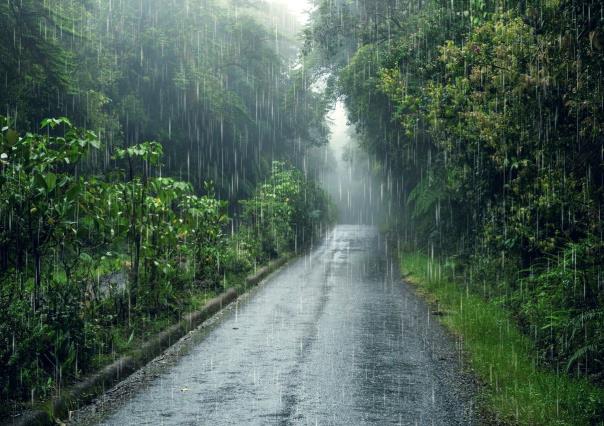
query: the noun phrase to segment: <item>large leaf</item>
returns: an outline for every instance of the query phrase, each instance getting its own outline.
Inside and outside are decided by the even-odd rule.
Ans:
[[[49,171],[44,178],[46,185],[47,191],[50,192],[54,190],[56,186],[57,180],[57,175]]]

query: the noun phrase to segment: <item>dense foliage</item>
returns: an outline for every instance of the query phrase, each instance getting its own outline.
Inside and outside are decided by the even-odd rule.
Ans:
[[[559,370],[600,380],[604,378],[604,332],[603,253],[601,216],[604,182],[604,86],[604,10],[601,2],[568,0],[507,2],[475,0],[406,2],[398,0],[321,1],[306,32],[306,49],[329,72],[338,72],[337,94],[344,97],[351,121],[357,126],[363,146],[380,160],[395,182],[394,189],[400,198],[398,228],[410,243],[451,258],[461,267],[472,289],[510,308],[524,330],[538,345],[543,363],[551,363]]]
[[[297,27],[285,4],[271,5],[271,19],[266,19],[267,4],[235,0],[90,0],[8,0],[0,3],[0,220],[0,412],[9,405],[50,396],[68,382],[97,368],[119,353],[123,353],[227,285],[236,285],[261,262],[309,246],[333,215],[326,195],[293,167],[306,149],[326,142],[325,99],[311,90],[305,71],[294,66],[299,41],[294,37]]]
[[[299,247],[305,247],[312,243],[318,229],[321,234],[321,227],[332,222],[335,218],[335,212],[327,196],[315,183],[306,181],[302,173],[298,170],[287,167],[284,163],[274,162],[270,179],[258,187],[251,199],[242,201],[243,207],[243,223],[259,243],[258,252],[263,253],[271,257],[275,257],[287,252],[297,252]]]
[[[206,196],[197,196],[190,184],[161,176],[162,145],[148,142],[115,152],[118,167],[110,173],[96,176],[80,174],[83,160],[102,147],[94,133],[76,128],[66,119],[43,121],[43,134],[27,133],[21,136],[4,122],[0,136],[1,166],[0,185],[0,305],[0,390],[3,398],[47,397],[53,389],[93,368],[101,355],[111,354],[122,337],[142,333],[149,318],[177,318],[190,307],[195,294],[222,289],[228,277],[252,272],[256,265],[281,255],[302,249],[320,234],[331,218],[331,207],[325,194],[294,168],[276,161],[265,183],[260,184],[244,208],[241,228],[231,237],[225,235],[227,203],[215,198],[210,185],[206,185]]]
[[[233,200],[249,194],[269,169],[272,158],[287,158],[293,162],[304,146],[324,143],[326,134],[323,121],[324,101],[310,90],[304,76],[290,67],[296,46],[295,27],[266,20],[263,3],[204,0],[150,0],[141,2],[125,0],[78,1],[62,0],[9,0],[0,4],[0,103],[3,114],[11,117],[17,129],[32,131],[46,117],[69,116],[75,124],[94,130],[104,143],[105,149],[90,166],[110,168],[111,158],[116,148],[133,146],[148,140],[155,140],[165,145],[165,172],[185,179],[201,190],[204,180],[213,179],[220,198]]]

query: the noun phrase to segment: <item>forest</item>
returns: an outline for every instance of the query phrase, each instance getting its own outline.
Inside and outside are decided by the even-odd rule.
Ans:
[[[327,134],[323,117],[326,104],[322,96],[312,91],[303,70],[296,71],[296,27],[285,6],[276,4],[269,22],[252,2],[222,2],[210,0],[132,1],[123,0],[67,1],[8,0],[0,5],[0,106],[0,386],[2,417],[18,411],[27,403],[52,397],[63,387],[107,364],[227,287],[240,285],[242,278],[271,259],[306,249],[336,215],[325,192],[298,168],[301,152],[324,143]]]
[[[228,288],[241,286],[247,276],[272,260],[310,250],[338,220],[336,205],[316,177],[331,164],[317,160],[330,138],[328,112],[341,101],[372,175],[381,182],[384,222],[379,225],[397,249],[404,278],[416,284],[443,321],[466,346],[468,362],[486,394],[480,402],[497,424],[602,424],[604,420],[604,250],[602,214],[604,199],[604,2],[594,0],[312,0],[306,24],[293,17],[287,1],[223,0],[4,0],[0,8],[0,420],[60,394],[61,389],[102,368]]]
[[[390,217],[390,229],[401,241],[401,251],[420,254],[434,264],[431,274],[452,277],[465,291],[504,309],[535,348],[538,367],[602,385],[604,377],[604,305],[602,204],[604,200],[604,3],[592,0],[452,1],[429,0],[413,2],[397,0],[327,0],[318,2],[311,24],[305,30],[306,63],[315,73],[331,76],[329,93],[344,100],[350,121],[355,125],[362,147],[377,159],[397,213]],[[589,402],[585,388],[577,401],[561,401],[577,411],[576,423],[602,421],[602,400]],[[545,421],[522,421],[515,406],[509,413],[521,423],[553,424]]]

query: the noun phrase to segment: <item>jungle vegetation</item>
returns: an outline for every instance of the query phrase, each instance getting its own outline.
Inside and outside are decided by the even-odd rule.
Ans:
[[[350,120],[356,127],[362,147],[379,161],[397,212],[391,216],[391,229],[401,240],[404,249],[417,250],[453,268],[462,288],[508,311],[521,331],[534,343],[539,367],[602,385],[604,378],[604,255],[602,215],[604,191],[604,4],[593,0],[462,0],[458,1],[430,0],[319,0],[305,35],[306,62],[315,75],[330,75],[330,91],[345,102]],[[601,420],[602,412],[597,410],[590,414]]]
[[[261,4],[205,0],[137,1],[123,0],[65,1],[8,0],[0,3],[0,347],[0,415],[4,418],[32,402],[53,396],[65,386],[104,365],[229,286],[238,286],[246,275],[268,260],[309,247],[335,215],[326,194],[295,167],[304,150],[324,143],[327,133],[324,121],[325,99],[311,90],[303,69],[295,70],[297,44],[294,21],[284,8],[267,22]]]

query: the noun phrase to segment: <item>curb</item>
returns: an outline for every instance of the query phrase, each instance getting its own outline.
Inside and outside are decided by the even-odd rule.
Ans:
[[[295,257],[294,255],[286,255],[276,260],[269,262],[269,264],[257,270],[256,273],[246,278],[246,286],[255,286],[259,284],[263,279],[271,273],[285,265],[288,261]]]
[[[60,397],[54,399],[46,405],[46,409],[27,410],[16,419],[7,423],[12,426],[42,426],[55,424],[52,419],[59,418],[68,418],[69,412],[90,402],[97,396],[103,393],[117,383],[126,378],[155,358],[189,332],[233,302],[250,287],[256,286],[270,274],[283,266],[295,256],[286,255],[257,270],[253,275],[248,276],[245,280],[245,289],[240,293],[234,288],[230,288],[218,296],[212,299],[200,310],[185,315],[183,319],[147,341],[131,355],[121,357],[98,372],[75,384],[62,392]]]

